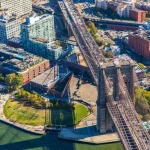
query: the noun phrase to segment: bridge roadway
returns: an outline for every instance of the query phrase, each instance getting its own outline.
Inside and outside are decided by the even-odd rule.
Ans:
[[[113,94],[111,84],[109,84],[109,80],[110,79],[106,78],[105,72],[103,69],[103,74],[105,83],[106,93],[107,104],[106,104],[109,112],[118,132],[121,139],[126,150],[149,150],[150,148],[149,144],[150,140],[150,138],[147,132],[144,128],[140,119],[139,119],[132,103],[131,104],[132,101],[124,83],[124,81],[120,71],[118,68],[118,75],[120,96],[118,101],[114,101]],[[71,0],[58,0],[58,3],[64,16],[66,22],[67,22],[71,29],[77,41],[79,47],[88,65],[94,80],[97,86],[98,86],[98,77],[99,75],[98,70],[99,72],[98,67],[101,66],[105,65],[105,59],[101,51],[96,44],[94,40],[89,33],[84,22],[80,16],[80,15],[76,8]]]
[[[54,14],[54,11],[46,8],[41,7],[43,6],[38,6],[38,5],[33,3],[32,6],[32,7],[35,12],[44,11],[50,14]]]

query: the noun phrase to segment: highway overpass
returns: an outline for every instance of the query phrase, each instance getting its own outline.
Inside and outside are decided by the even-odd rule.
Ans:
[[[102,19],[98,17],[93,17],[85,16],[83,17],[86,21],[89,20],[95,22],[97,22],[101,24],[110,25],[108,24],[113,25],[119,25],[126,26],[139,27],[141,25],[143,25],[143,23],[133,21],[123,20],[113,19],[115,20],[107,18],[106,19]]]

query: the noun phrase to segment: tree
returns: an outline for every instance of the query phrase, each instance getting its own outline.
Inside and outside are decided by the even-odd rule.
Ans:
[[[61,124],[64,119],[64,114],[61,112],[60,111],[60,116]]]
[[[23,84],[23,76],[20,74],[16,75],[18,74],[13,73],[12,74],[8,74],[5,78],[5,83],[8,87],[9,91],[14,91],[15,90]]]
[[[141,63],[138,63],[139,67],[144,70],[145,70],[146,67]]]
[[[101,44],[104,46],[106,46],[105,40],[104,42],[102,39]]]
[[[98,15],[101,19],[103,17],[101,13],[99,12],[98,11]]]
[[[111,43],[109,43],[105,46],[110,47],[111,47]]]
[[[43,15],[43,11],[40,11],[40,15]]]
[[[144,95],[144,90],[140,88],[137,88],[136,86],[135,91],[135,108],[138,113],[143,116],[144,115],[148,114],[149,108],[149,106],[147,100]]]
[[[4,78],[2,74],[0,74],[0,82],[4,82]]]
[[[150,119],[150,114],[147,114],[143,116],[143,121],[149,121]]]
[[[108,53],[107,51],[105,56],[108,58],[113,58],[114,56],[113,52],[112,51],[108,51]]]
[[[93,32],[93,34],[96,34],[98,31],[93,22],[89,21],[87,21],[87,25],[89,29],[90,27],[90,32]]]
[[[11,91],[12,91],[14,86],[13,85],[13,81],[15,77],[15,74],[13,72],[12,74],[8,74],[5,78],[5,83],[8,87],[8,90]]]
[[[56,40],[55,43],[55,45],[60,46],[61,46],[61,45],[60,41]]]

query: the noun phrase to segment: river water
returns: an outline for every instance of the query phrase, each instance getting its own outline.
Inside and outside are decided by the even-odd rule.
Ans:
[[[35,135],[21,130],[13,127],[4,123],[0,122],[0,150],[123,150],[122,145],[119,143],[113,143],[109,144],[97,145],[86,144],[68,141],[59,139],[57,136],[57,132],[50,132],[45,135],[41,136],[42,135]]]

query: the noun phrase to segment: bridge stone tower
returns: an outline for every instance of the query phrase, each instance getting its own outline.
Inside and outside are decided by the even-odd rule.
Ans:
[[[109,62],[111,63],[106,63],[102,65],[100,65],[99,70],[99,77],[98,90],[97,109],[97,130],[102,134],[109,132],[111,132],[113,128],[113,123],[109,113],[107,109],[106,104],[107,101],[105,95],[105,80],[103,74],[104,71],[106,75],[106,76],[111,82],[113,86],[113,96],[115,101],[118,101],[119,99],[119,81],[117,73],[117,69],[120,69],[125,81],[128,90],[132,100],[133,98],[134,100],[134,75],[135,77],[134,66],[135,66],[133,62],[129,61],[124,61],[126,62],[117,63]]]

